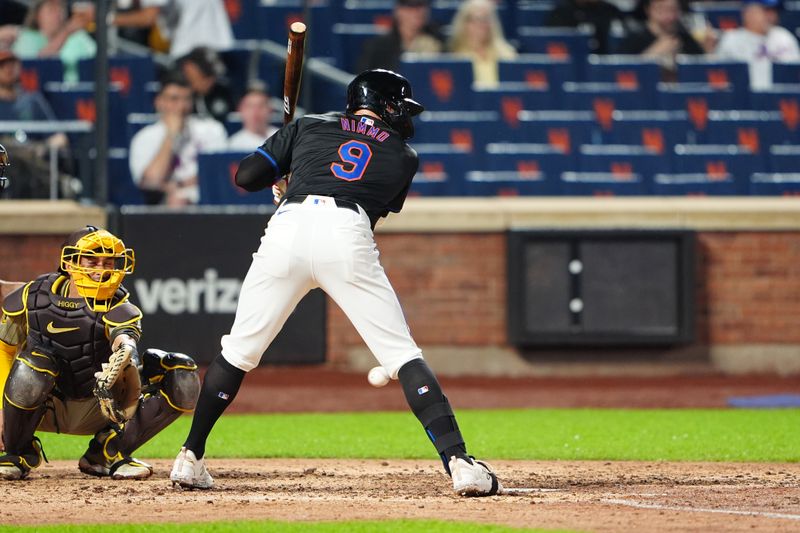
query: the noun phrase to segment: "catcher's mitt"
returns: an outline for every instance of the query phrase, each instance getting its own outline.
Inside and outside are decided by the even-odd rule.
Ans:
[[[123,343],[111,355],[107,363],[102,364],[102,371],[95,374],[96,382],[93,392],[99,403],[101,411],[105,417],[115,424],[123,424],[134,414],[122,406],[112,392],[112,388],[126,368],[137,363],[138,357],[136,346],[128,343]]]

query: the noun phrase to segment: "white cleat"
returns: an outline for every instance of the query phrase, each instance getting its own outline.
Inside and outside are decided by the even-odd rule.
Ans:
[[[453,484],[453,489],[455,493],[463,496],[472,496],[474,497],[495,495],[502,492],[502,487],[495,474],[487,464],[471,458],[472,463],[462,458],[451,456],[449,463]]]
[[[213,488],[214,482],[212,477],[205,467],[204,460],[196,458],[194,452],[183,447],[176,458],[170,476],[173,486],[178,485],[183,488],[196,489],[209,489]]]

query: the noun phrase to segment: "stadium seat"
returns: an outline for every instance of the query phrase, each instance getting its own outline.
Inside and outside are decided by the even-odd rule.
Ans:
[[[571,59],[574,64],[583,64],[590,52],[589,42],[592,36],[591,32],[584,29],[562,28],[548,28],[519,26],[517,32],[521,52],[528,54],[545,54],[553,58],[564,59]]]
[[[144,196],[141,190],[133,182],[130,171],[128,152],[127,148],[111,148],[108,153],[108,183],[107,187],[109,203],[117,206],[128,205],[140,205],[144,204]]]
[[[683,111],[614,111],[612,118],[611,127],[606,130],[601,130],[602,141],[606,144],[638,145],[647,147],[658,153],[665,153],[671,150],[673,145],[687,142],[686,134],[688,126],[688,114]]]
[[[773,63],[772,68],[773,78],[773,82],[777,84],[800,84],[800,61],[795,62],[783,63]]]
[[[96,122],[96,109],[94,87],[94,83],[90,82],[71,83],[51,82],[45,84],[43,93],[50,104],[57,118],[61,120],[84,120],[94,123]],[[108,92],[109,124],[109,144],[113,147],[123,147],[127,148],[128,144],[125,128],[116,126],[125,124],[125,119],[127,112],[119,87],[111,87]]]
[[[800,196],[800,172],[790,172],[788,173],[755,173],[751,176],[750,185],[750,195],[795,196]]]
[[[127,112],[137,112],[146,113],[153,112],[153,101],[148,93],[140,89],[156,81],[156,69],[155,64],[151,56],[114,56],[108,58],[109,76],[110,82],[119,85],[121,99],[125,102]],[[94,69],[95,65],[94,59],[79,60],[78,67],[79,75],[81,80],[91,80],[95,79]]]
[[[648,109],[652,107],[652,101],[648,101],[646,95],[639,89],[618,87],[615,83],[580,83],[568,82],[563,85],[565,108],[575,110],[594,110],[595,118],[602,130],[610,130],[614,112],[618,110],[637,110]]]
[[[473,153],[467,148],[462,146],[453,145],[449,144],[416,144],[412,145],[419,155],[420,162],[418,171],[412,183],[409,195],[416,196],[458,196],[464,194],[464,182],[466,174],[475,166]]]
[[[701,145],[683,144],[674,146],[674,155],[672,165],[675,174],[702,174],[706,176],[705,183],[724,182],[729,183],[731,194],[746,194],[748,190],[748,182],[752,174],[763,169],[763,164],[760,157],[750,152],[747,148],[736,145]],[[696,194],[712,194],[714,190],[720,188],[712,185],[704,189],[702,180],[694,185]]]
[[[336,66],[348,72],[355,73],[360,55],[363,48],[371,39],[384,34],[388,31],[386,28],[370,24],[353,24],[337,23],[333,25],[331,37],[331,51],[330,55],[334,57]]]
[[[47,83],[63,81],[64,71],[62,60],[58,58],[39,58],[35,59],[26,59],[21,62],[20,83],[25,90],[30,91],[41,91]],[[90,80],[94,78],[87,78]]]
[[[406,54],[400,64],[399,72],[408,78],[414,88],[414,96],[430,111],[441,110],[467,110],[471,108],[473,74],[471,61],[466,59],[423,56],[413,56]]]
[[[708,123],[708,114],[710,110],[748,109],[741,102],[737,102],[734,92],[729,89],[715,89],[707,84],[671,83],[663,83],[658,85],[657,94],[658,109],[684,111],[688,112],[689,135],[700,134],[705,131]],[[690,136],[689,141],[694,142]]]
[[[622,195],[643,195],[649,192],[649,184],[657,173],[669,170],[669,161],[667,157],[643,146],[621,145],[581,145],[579,151],[578,168],[582,176],[575,176],[574,180],[564,179],[562,185],[566,194],[593,195],[603,194]]]
[[[482,153],[487,143],[500,140],[511,140],[513,134],[505,133],[506,127],[500,117],[500,113],[493,111],[442,111],[438,112],[424,112],[416,121],[415,134],[411,142],[412,146],[416,144],[440,144],[449,143],[455,146],[465,146],[470,152]]]
[[[776,111],[733,111],[709,111],[707,127],[704,131],[694,135],[694,142],[705,144],[736,144],[747,147],[751,152],[765,156],[768,152],[767,147],[774,145],[793,144],[800,142],[800,133],[797,129],[793,131],[788,128],[780,112]]]
[[[595,119],[595,113],[588,111],[521,111],[518,116],[521,124],[521,140],[527,143],[536,143],[549,144],[568,154],[576,153],[578,146],[585,144],[600,143],[602,140],[600,127]]]
[[[698,172],[694,173],[659,173],[654,176],[651,188],[652,194],[663,196],[732,196],[742,194],[740,185],[732,175],[710,177],[706,172]]]
[[[786,173],[800,172],[800,146],[794,145],[781,145],[779,146],[773,146],[769,147],[769,168],[771,172]]]
[[[486,146],[485,163],[480,171],[467,172],[465,189],[466,195],[481,196],[556,195],[560,193],[559,180],[561,174],[569,169],[570,156],[548,144],[531,144],[491,143]]]
[[[691,3],[691,12],[703,15],[709,23],[715,28],[719,30],[726,30],[738,28],[741,24],[741,8],[739,2],[728,2],[702,1]]]
[[[584,79],[589,82],[613,83],[622,89],[632,89],[641,91],[650,102],[655,100],[657,86],[661,77],[661,68],[657,61],[631,55],[593,55],[589,56],[586,68]]]
[[[523,110],[530,110],[534,111],[551,109],[557,105],[557,100],[549,90],[532,87],[524,83],[516,82],[499,83],[497,87],[490,88],[476,87],[472,94],[472,108],[478,111],[494,111],[499,112],[502,119],[508,126],[515,129],[519,128],[518,113]]]
[[[762,111],[775,111],[780,113],[785,126],[792,134],[797,135],[800,131],[800,88],[800,84],[775,84],[771,89],[753,92],[751,96],[753,103],[753,108]]]
[[[549,14],[555,6],[555,2],[543,0],[529,2],[517,2],[515,21],[516,20],[518,26],[537,27],[541,27],[545,26]]]
[[[259,22],[258,17],[259,3],[251,0],[226,0],[224,3],[235,39],[239,40],[256,39],[260,38],[259,31]]]
[[[337,15],[337,20],[347,24],[372,25],[381,27],[388,30],[392,26],[393,18],[394,0],[351,0],[343,3],[343,8]]]
[[[551,91],[554,96],[560,94],[563,83],[569,81],[576,81],[575,65],[567,58],[555,58],[542,54],[519,55],[516,59],[500,61],[498,65],[499,78],[501,82],[524,82],[535,89]]]
[[[743,107],[747,103],[750,84],[748,64],[744,62],[723,60],[715,57],[680,55],[677,61],[677,82],[682,83],[705,83],[714,89],[730,89],[734,94],[735,101]]]
[[[271,188],[256,194],[248,193],[236,186],[233,180],[235,173],[242,158],[250,154],[239,152],[219,152],[217,153],[201,153],[198,157],[198,177],[200,193],[200,204],[207,205],[246,204],[270,204],[272,200]]]

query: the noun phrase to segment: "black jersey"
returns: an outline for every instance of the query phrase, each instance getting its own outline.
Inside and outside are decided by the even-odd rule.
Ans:
[[[418,168],[418,157],[415,151],[405,143],[398,132],[379,119],[346,113],[330,113],[321,115],[308,115],[282,128],[265,142],[258,150],[278,171],[279,177],[292,172],[285,198],[311,194],[332,197],[357,203],[367,212],[373,225],[378,218],[401,210],[412,180]]]

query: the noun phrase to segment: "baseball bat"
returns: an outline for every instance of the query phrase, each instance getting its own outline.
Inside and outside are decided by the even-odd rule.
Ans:
[[[283,103],[284,109],[284,124],[288,124],[293,119],[299,94],[301,79],[306,31],[306,25],[301,22],[295,22],[290,25],[287,50],[287,59],[285,71]]]

